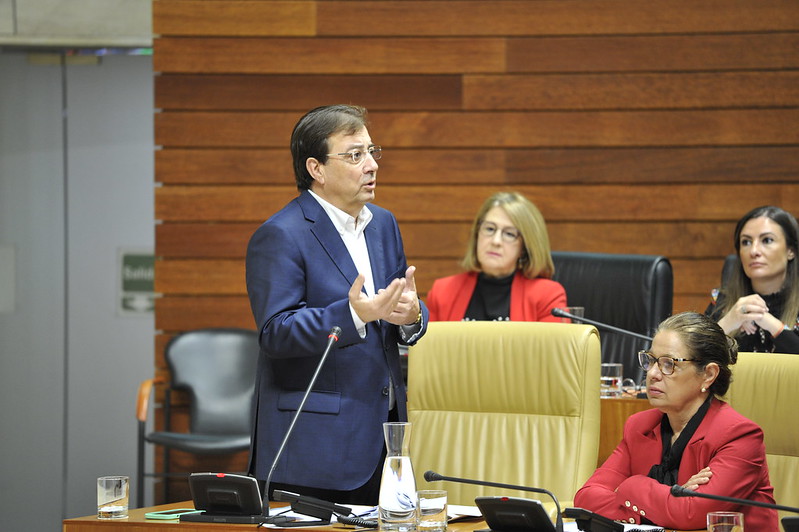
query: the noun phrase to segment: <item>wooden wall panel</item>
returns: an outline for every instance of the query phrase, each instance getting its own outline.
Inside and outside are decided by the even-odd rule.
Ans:
[[[799,1],[666,0],[658,3],[624,0],[373,1],[153,0],[155,90],[156,192],[156,372],[168,374],[162,350],[173,334],[200,327],[254,327],[244,282],[245,246],[256,227],[297,194],[288,147],[293,124],[309,108],[330,103],[358,103],[370,109],[370,134],[385,149],[378,177],[377,203],[392,210],[400,222],[409,262],[418,266],[417,283],[423,297],[437,277],[458,272],[473,214],[486,197],[497,190],[519,190],[535,202],[546,217],[553,250],[665,255],[674,268],[674,310],[704,310],[719,279],[724,257],[731,252],[734,223],[747,209],[771,203],[799,212]],[[227,462],[200,462],[187,455],[176,460],[184,470],[232,469],[243,457]],[[185,427],[185,397],[177,396],[178,424]]]

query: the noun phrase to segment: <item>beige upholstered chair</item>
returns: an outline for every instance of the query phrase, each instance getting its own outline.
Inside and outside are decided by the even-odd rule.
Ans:
[[[563,507],[573,499],[574,494],[596,468],[598,450],[600,403],[599,395],[600,345],[596,328],[586,325],[551,323],[511,322],[435,322],[430,324],[426,336],[409,351],[409,418],[412,423],[411,454],[418,489],[443,487],[449,492],[449,503],[473,505],[477,495],[505,495],[550,501],[546,495],[448,482],[427,483],[423,477],[425,471],[432,470],[442,475],[548,489],[555,494]]]
[[[739,360],[733,367],[733,380],[726,398],[735,410],[760,425],[764,432],[769,473],[777,504],[799,507],[799,411],[799,354],[739,353]],[[781,517],[795,514],[781,513]]]

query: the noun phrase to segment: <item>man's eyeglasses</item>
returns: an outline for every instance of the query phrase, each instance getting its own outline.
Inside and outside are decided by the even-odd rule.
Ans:
[[[499,231],[502,241],[506,243],[514,243],[519,239],[520,235],[519,231],[514,229],[504,229],[500,231],[498,227],[494,224],[489,222],[483,222],[480,226],[478,231],[480,236],[490,239]]]
[[[382,156],[382,150],[381,146],[370,146],[366,151],[355,149],[347,152],[331,154],[327,154],[327,156],[340,156],[345,161],[354,165],[358,165],[366,159],[367,154],[372,156],[373,160],[379,160]]]
[[[674,373],[675,367],[675,362],[692,361],[694,359],[680,358],[676,358],[668,356],[655,357],[650,353],[644,350],[638,351],[638,358],[640,367],[645,371],[649,371],[653,364],[657,363],[658,366],[661,373],[665,375],[670,375]]]

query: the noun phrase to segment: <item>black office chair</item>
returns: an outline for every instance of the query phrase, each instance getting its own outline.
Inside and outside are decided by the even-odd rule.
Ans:
[[[154,384],[167,382],[161,376],[143,381],[139,388],[137,403],[138,435],[137,503],[140,508],[144,503],[144,477],[164,477],[164,501],[169,502],[169,486],[168,477],[177,475],[170,473],[169,458],[170,448],[200,455],[230,454],[249,449],[251,435],[252,407],[259,351],[258,336],[255,331],[241,329],[219,328],[188,331],[172,338],[165,349],[165,357],[171,373],[164,402],[164,431],[146,433],[146,426],[149,398]],[[185,391],[189,398],[190,431],[186,433],[172,432],[170,422],[171,390]],[[144,473],[145,442],[163,446],[164,456],[164,473]],[[188,473],[179,475],[188,477]]]
[[[584,307],[584,317],[608,325],[647,336],[652,336],[658,324],[671,314],[673,301],[673,272],[669,260],[663,256],[611,254],[575,252],[552,252],[555,268],[554,280],[560,282],[566,290],[568,305]],[[643,380],[644,373],[639,366],[636,352],[651,345],[648,341],[611,331],[599,329],[603,363],[623,363],[624,378],[632,378],[637,384]]]

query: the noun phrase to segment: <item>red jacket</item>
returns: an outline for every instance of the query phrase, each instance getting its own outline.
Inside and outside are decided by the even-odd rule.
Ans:
[[[743,513],[745,529],[755,531],[779,531],[777,511],[768,509],[734,504],[694,497],[672,497],[669,487],[647,476],[651,466],[661,462],[662,446],[660,425],[663,413],[656,408],[635,414],[626,422],[622,441],[603,465],[597,469],[575,496],[574,504],[613,519],[631,523],[639,523],[642,515],[659,526],[685,530],[706,529],[706,513],[713,511],[739,511]],[[707,413],[684,450],[678,473],[678,484],[683,485],[692,476],[708,465],[713,474],[708,483],[699,487],[695,491],[774,504],[773,489],[770,483],[761,428],[735,411],[725,402],[714,399]]]
[[[547,321],[560,322],[561,318],[551,316],[551,310],[557,307],[561,308],[566,306],[566,295],[564,287],[555,281],[544,278],[527,279],[521,271],[517,271],[511,286],[510,309],[510,321]],[[478,276],[477,272],[468,272],[437,279],[425,299],[430,312],[430,321],[461,321],[464,317],[475,288]]]

